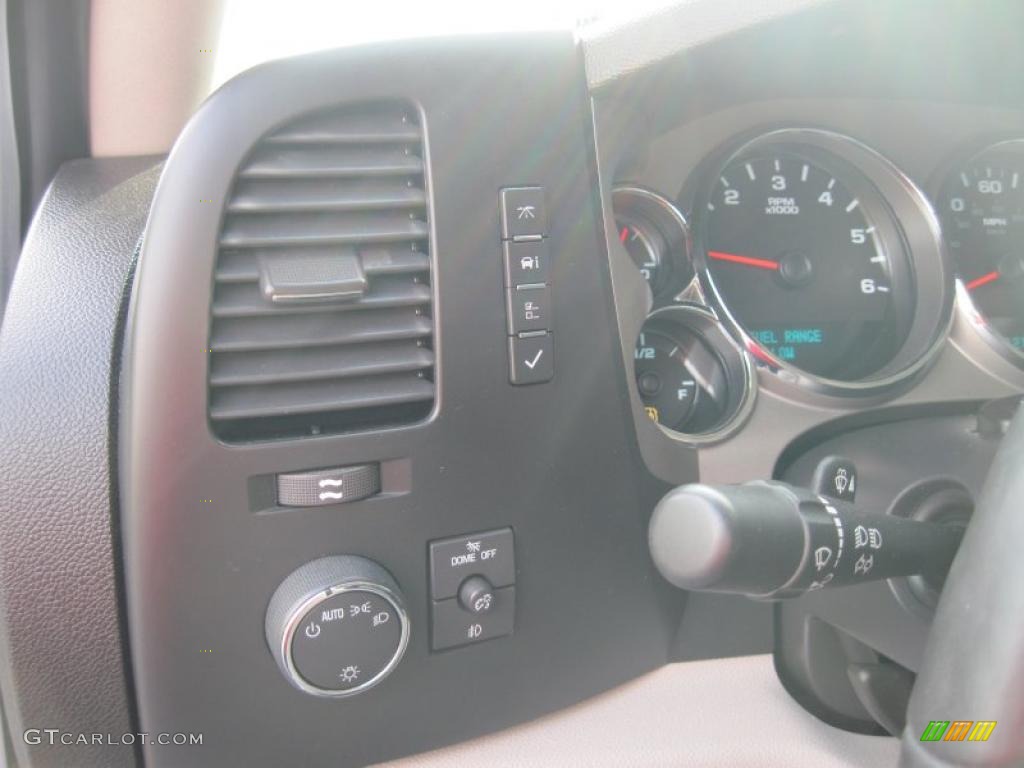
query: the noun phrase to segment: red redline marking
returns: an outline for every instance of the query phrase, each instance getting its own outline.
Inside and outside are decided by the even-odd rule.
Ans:
[[[1001,274],[997,271],[993,271],[972,280],[966,284],[966,289],[970,291],[999,279]]]
[[[628,237],[628,227],[623,227],[620,232],[619,238],[621,243],[625,244]]]
[[[713,259],[735,263],[768,270],[779,270],[780,266],[778,262],[766,259],[762,259],[722,252],[714,251],[708,251],[708,256]]]

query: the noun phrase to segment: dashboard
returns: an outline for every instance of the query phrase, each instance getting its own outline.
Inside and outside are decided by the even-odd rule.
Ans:
[[[9,438],[0,445],[0,462],[15,489],[0,499],[4,708],[15,729],[52,710],[82,732],[207,733],[202,749],[150,742],[126,750],[90,743],[80,765],[369,765],[455,744],[560,711],[677,662],[758,654],[761,680],[777,678],[800,708],[757,689],[722,703],[676,691],[693,711],[766,711],[796,726],[779,744],[798,753],[821,721],[842,728],[870,765],[866,735],[898,734],[938,601],[936,583],[897,575],[775,604],[674,588],[651,559],[651,512],[675,485],[776,481],[845,495],[868,511],[923,521],[969,521],[1010,411],[1024,391],[1024,97],[1008,71],[1024,70],[1024,8],[1008,2],[987,15],[964,3],[796,0],[771,5],[695,0],[611,30],[473,36],[376,44],[269,62],[232,79],[200,106],[165,157],[88,158],[64,166],[34,218],[4,324],[0,356]],[[62,764],[59,746],[18,744],[24,764]],[[847,673],[882,674],[890,697]],[[824,528],[844,546],[838,512]],[[862,526],[860,548],[882,545]],[[53,590],[54,573],[78,591]]]

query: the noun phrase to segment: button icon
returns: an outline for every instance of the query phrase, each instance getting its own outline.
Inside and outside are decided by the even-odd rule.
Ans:
[[[851,487],[851,492],[853,492],[852,483],[856,481],[852,481],[846,468],[841,466],[837,471],[834,480],[834,486],[839,497],[842,497],[848,487]]]
[[[833,553],[831,547],[823,546],[815,549],[815,560],[816,570],[819,571],[823,570],[831,560]]]
[[[493,595],[489,594],[485,594],[473,602],[473,611],[477,613],[485,612],[490,610],[493,600]]]
[[[867,575],[872,569],[874,560],[873,555],[866,554],[862,554],[855,563],[854,571],[855,575]]]
[[[372,612],[372,605],[371,601],[366,601],[360,604],[353,604],[349,606],[349,611],[350,615],[355,616],[361,613],[368,614]]]
[[[815,471],[812,486],[818,493],[836,499],[853,502],[855,498],[858,484],[857,470],[852,461],[838,456],[830,456],[820,461]]]
[[[308,638],[314,639],[320,635],[321,631],[320,625],[315,622],[311,621],[305,628],[305,633]]]
[[[874,527],[868,528],[862,525],[857,525],[854,531],[855,543],[855,548],[860,549],[868,546],[872,549],[880,549],[882,545],[882,536],[880,530]]]

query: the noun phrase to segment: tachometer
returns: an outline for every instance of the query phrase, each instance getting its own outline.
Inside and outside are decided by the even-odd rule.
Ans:
[[[1020,355],[1024,355],[1024,141],[1009,141],[990,146],[950,173],[943,187],[939,202],[949,247],[954,257],[964,296],[976,312],[979,320]]]
[[[890,384],[921,364],[937,344],[952,300],[936,219],[921,192],[879,155],[852,140],[823,131],[794,129],[772,132],[747,143],[717,168],[697,206],[695,259],[709,296],[752,353],[771,367],[791,371],[828,389],[867,391]],[[921,283],[914,278],[919,261],[930,271]]]
[[[703,232],[708,274],[741,326],[768,353],[812,374],[842,380],[857,380],[884,367],[902,342],[907,328],[896,321],[896,307],[913,305],[912,285],[896,278],[893,261],[903,255],[890,253],[880,240],[876,220],[885,214],[885,203],[869,197],[872,191],[850,179],[851,170],[828,167],[821,160],[795,150],[772,147],[738,156],[722,169],[707,207]]]

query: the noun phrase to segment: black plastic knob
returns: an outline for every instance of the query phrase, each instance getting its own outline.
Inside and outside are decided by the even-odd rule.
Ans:
[[[494,588],[488,580],[482,576],[474,575],[466,579],[459,588],[458,597],[461,606],[470,613],[481,614],[489,612],[493,606],[494,600]]]

